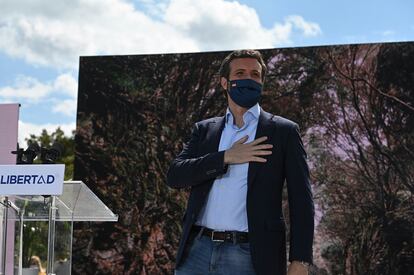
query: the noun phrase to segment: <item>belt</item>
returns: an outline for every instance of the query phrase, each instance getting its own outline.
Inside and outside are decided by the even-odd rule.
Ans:
[[[212,229],[209,228],[196,225],[193,225],[193,226],[192,230],[196,231],[198,233],[202,230],[201,234],[205,236],[208,236],[212,241],[219,242],[225,242],[225,241],[234,243],[245,243],[249,242],[248,236],[248,232],[230,231],[216,231]]]

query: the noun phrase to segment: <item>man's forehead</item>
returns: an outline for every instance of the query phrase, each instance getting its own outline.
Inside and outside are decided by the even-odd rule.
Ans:
[[[236,58],[232,60],[229,65],[231,70],[243,69],[250,70],[256,70],[261,71],[261,66],[258,60],[254,58]]]

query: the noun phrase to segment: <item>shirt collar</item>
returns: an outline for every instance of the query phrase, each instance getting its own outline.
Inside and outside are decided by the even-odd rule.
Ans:
[[[250,108],[244,113],[243,118],[243,119],[245,123],[249,123],[249,121],[255,119],[256,121],[259,117],[261,108],[258,102],[255,105]],[[234,119],[233,115],[228,107],[226,111],[226,117],[225,115],[226,120],[226,124],[233,124]]]

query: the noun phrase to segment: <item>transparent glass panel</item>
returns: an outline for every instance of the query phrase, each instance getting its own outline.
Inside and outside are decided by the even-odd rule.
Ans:
[[[21,275],[28,274],[41,274],[46,271],[47,265],[48,231],[48,222],[42,221],[25,220],[23,223],[23,228],[21,221],[10,221],[15,224],[14,270],[14,274],[18,275],[21,267]],[[56,223],[54,254],[54,271],[56,275],[71,275],[71,270],[72,235],[73,223],[69,221],[61,221]]]
[[[20,274],[24,275],[31,274],[42,274],[46,269],[48,265],[47,261],[49,220],[49,209],[52,199],[47,196],[14,196],[9,198],[11,204],[8,208],[7,215],[8,230],[7,238],[8,248],[11,248],[10,254],[13,259],[9,265],[11,274],[14,266],[14,274]],[[53,270],[58,275],[71,275],[71,264],[73,221],[117,221],[118,217],[81,181],[69,181],[64,183],[63,195],[55,197],[55,228],[53,252],[54,254],[54,261]],[[3,229],[1,225],[6,219],[2,211],[5,207],[0,204],[0,234]],[[4,254],[4,245],[1,250]]]
[[[115,215],[82,181],[67,181],[64,183],[63,194],[56,197],[56,221],[110,221],[114,222],[118,220],[118,215]],[[13,199],[15,205],[19,210],[18,212],[14,211],[9,211],[9,219],[14,220],[18,220],[21,212],[25,220],[40,221],[47,221],[49,216],[49,211],[50,197],[38,196],[14,196]]]
[[[67,181],[64,185],[64,192],[59,198],[65,205],[73,211],[73,221],[110,221],[114,222],[118,221],[118,215],[116,215],[93,193],[83,182],[79,181]]]

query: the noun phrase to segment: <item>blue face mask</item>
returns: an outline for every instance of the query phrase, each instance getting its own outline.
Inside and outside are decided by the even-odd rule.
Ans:
[[[262,88],[262,84],[259,83],[251,79],[243,79],[239,80],[230,80],[230,88],[228,92],[232,100],[238,105],[242,107],[249,108],[255,105],[259,101],[261,94]]]

